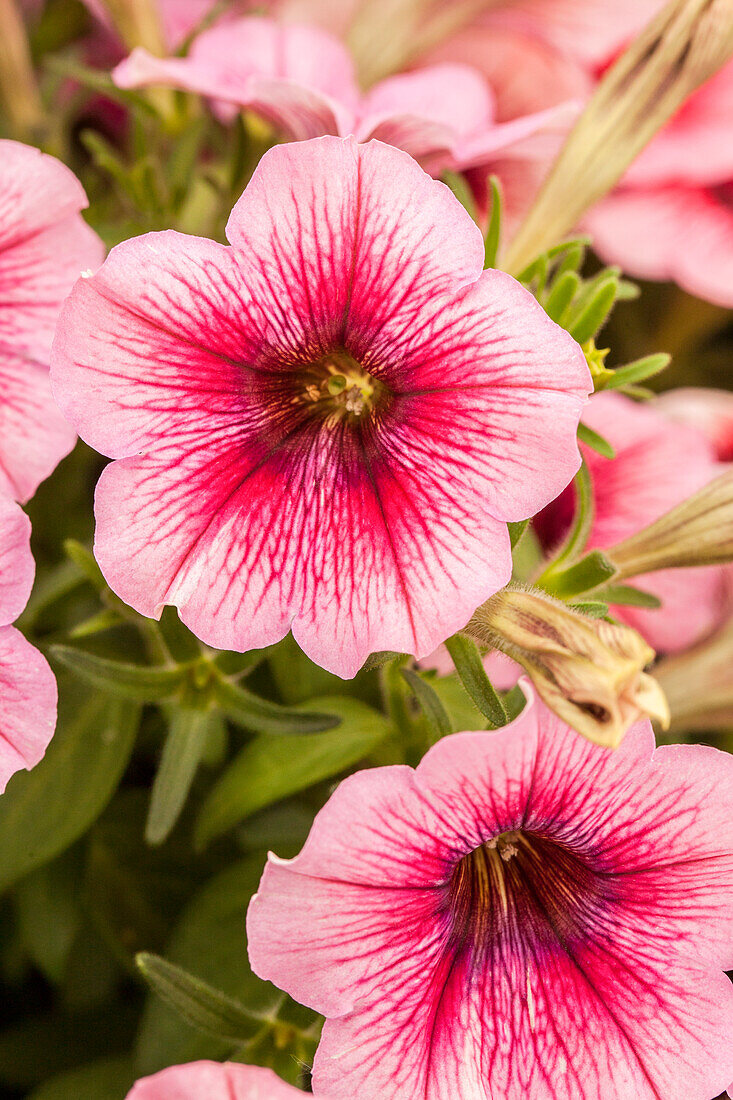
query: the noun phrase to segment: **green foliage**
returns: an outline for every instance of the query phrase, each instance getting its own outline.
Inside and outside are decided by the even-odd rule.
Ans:
[[[482,660],[477,646],[471,639],[462,634],[457,634],[446,640],[445,644],[456,668],[457,675],[470,698],[488,721],[490,728],[497,728],[507,723],[507,715],[501,700],[491,683],[484,669]]]

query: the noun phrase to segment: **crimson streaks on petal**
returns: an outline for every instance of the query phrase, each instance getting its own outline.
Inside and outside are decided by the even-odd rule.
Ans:
[[[709,1100],[724,1088],[733,1070],[733,990],[722,969],[730,967],[733,924],[733,763],[727,755],[697,745],[654,749],[650,725],[636,726],[612,754],[579,738],[538,702],[531,702],[518,720],[499,732],[458,734],[438,742],[415,772],[405,767],[378,768],[346,779],[319,814],[301,854],[290,862],[271,857],[247,918],[250,956],[254,970],[328,1017],[314,1067],[314,1087],[337,1099],[358,1095],[366,1100],[471,1100],[660,1100]]]
[[[24,502],[30,498],[39,484],[74,445],[75,433],[56,407],[50,392],[48,365],[53,332],[62,302],[83,270],[96,268],[103,259],[103,245],[78,212],[88,204],[80,184],[65,166],[37,149],[4,139],[0,143],[0,386],[3,398],[0,408],[0,491]]]
[[[149,616],[172,602],[190,627],[210,645],[245,650],[274,642],[290,629],[313,659],[341,675],[352,676],[372,650],[428,652],[510,577],[511,561],[505,523],[535,512],[566,485],[579,465],[575,431],[590,380],[580,349],[509,275],[482,269],[482,235],[446,187],[431,180],[407,155],[382,144],[325,138],[276,148],[266,154],[228,223],[231,248],[173,233],[147,235],[116,248],[95,278],[79,282],[63,313],[54,350],[55,391],[63,409],[89,443],[118,460],[104,472],[97,491],[97,556],[109,582],[122,598]]]

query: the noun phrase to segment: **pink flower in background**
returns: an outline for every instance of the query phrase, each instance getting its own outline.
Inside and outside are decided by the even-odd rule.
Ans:
[[[655,404],[671,420],[690,425],[703,433],[713,446],[717,458],[722,462],[733,462],[733,392],[710,388],[682,387],[666,392],[658,397]]]
[[[31,497],[38,485],[73,447],[76,435],[57,408],[51,395],[48,370],[51,343],[61,303],[84,268],[96,268],[103,259],[103,245],[78,212],[87,205],[82,187],[70,171],[58,161],[29,146],[2,139],[0,143],[0,392],[0,492],[24,502]]]
[[[345,780],[317,816],[301,854],[289,862],[271,856],[247,918],[252,969],[327,1017],[313,1070],[314,1089],[339,1100],[486,1100],[487,1095],[508,1100],[712,1100],[733,1074],[733,989],[723,970],[733,964],[733,758],[704,746],[657,748],[648,722],[633,727],[618,750],[610,752],[579,737],[542,705],[532,700],[517,721],[497,732],[463,733],[440,740],[415,770],[400,765],[363,771]]]
[[[4,791],[8,779],[21,768],[30,768],[41,759],[54,731],[56,715],[56,683],[50,668],[41,654],[10,624],[24,610],[33,582],[34,566],[29,547],[30,521],[14,502],[0,498],[0,792]]]
[[[294,1100],[304,1095],[301,1091],[285,1083],[271,1069],[234,1063],[219,1063],[207,1061],[200,1061],[183,1065],[170,1067],[137,1082],[128,1095],[128,1100]]]
[[[567,130],[578,108],[570,102],[528,113],[510,123],[498,123],[492,92],[481,74],[465,65],[441,64],[385,79],[360,97],[348,51],[337,39],[314,27],[254,17],[218,24],[195,39],[187,58],[160,59],[139,48],[115,68],[113,78],[120,87],[133,88],[161,83],[208,96],[223,119],[231,119],[240,109],[249,108],[291,138],[299,140],[326,134],[355,135],[360,142],[375,138],[405,149],[435,175],[446,169],[485,168],[500,155],[531,158],[559,133]]]
[[[638,531],[716,477],[722,471],[715,450],[704,434],[695,426],[678,423],[664,413],[664,405],[639,404],[619,394],[603,393],[594,396],[584,413],[584,422],[607,439],[616,450],[616,457],[608,460],[589,448],[582,448],[592,481],[595,512],[588,548],[607,548]],[[614,608],[614,615],[638,629],[654,648],[669,652],[685,649],[717,626],[725,612],[725,571],[721,566],[668,570],[639,577],[638,586],[662,599],[662,608],[650,610],[624,606]],[[545,548],[550,551],[559,544],[571,524],[574,505],[574,488],[570,488],[534,519],[533,524]]]
[[[407,154],[377,142],[325,138],[273,148],[265,155],[228,223],[230,247],[175,233],[151,234],[116,247],[95,278],[78,282],[62,314],[54,349],[54,385],[60,405],[88,443],[117,460],[105,470],[98,487],[96,553],[109,584],[141,613],[153,616],[172,603],[195,634],[213,646],[245,651],[272,643],[289,631],[315,661],[342,676],[352,676],[372,650],[390,649],[424,655],[468,620],[475,607],[508,581],[512,566],[506,522],[533,514],[561,491],[579,466],[575,429],[591,383],[581,350],[516,281],[500,271],[484,271],[482,234],[447,188],[430,179]]]
[[[585,223],[601,256],[608,262],[617,263],[630,273],[643,278],[674,281],[689,292],[722,306],[733,307],[733,147],[731,119],[733,115],[733,64],[729,64],[695,94],[633,164],[619,188],[592,210]]]

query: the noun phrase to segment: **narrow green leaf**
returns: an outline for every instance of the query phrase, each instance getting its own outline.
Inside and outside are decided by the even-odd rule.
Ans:
[[[63,545],[65,554],[81,571],[90,583],[100,592],[107,587],[106,581],[90,549],[74,539],[66,539]]]
[[[155,703],[171,697],[180,690],[188,675],[189,669],[186,665],[166,666],[144,666],[124,663],[109,659],[78,649],[62,645],[51,646],[51,654],[54,659],[86,681],[116,697],[143,702]]]
[[[465,635],[457,634],[446,640],[445,644],[456,668],[457,673],[467,693],[481,712],[488,720],[492,728],[497,728],[506,724],[507,718],[501,699],[493,687],[484,669],[480,653],[475,643]]]
[[[185,707],[174,707],[172,711],[169,729],[152,789],[144,839],[151,845],[160,844],[165,840],[176,823],[185,803],[206,747],[213,716],[208,712]]]
[[[501,236],[502,214],[502,195],[499,181],[497,176],[491,175],[488,180],[491,196],[490,218],[485,236],[485,255],[484,268],[495,268],[499,249]]]
[[[519,684],[507,691],[503,698],[503,704],[507,714],[507,718],[509,722],[514,721],[522,711],[526,703],[526,698]]]
[[[521,540],[527,529],[529,524],[529,519],[515,522],[509,522],[507,525],[510,537],[510,541],[511,549],[513,550]]]
[[[248,1010],[244,1005],[179,967],[154,954],[142,952],[136,956],[136,964],[140,973],[154,993],[183,1018],[192,1027],[216,1038],[236,1043],[247,1042],[269,1017]]]
[[[658,374],[668,366],[671,360],[671,356],[665,353],[659,353],[644,357],[617,368],[612,373],[611,377],[606,382],[604,388],[613,389],[643,381]]]
[[[20,772],[11,779],[0,801],[0,891],[61,853],[89,828],[105,807],[128,763],[138,723],[138,710],[135,706],[86,689],[64,676],[60,683],[60,703],[58,727],[43,760],[30,772]]]
[[[638,299],[641,292],[640,288],[637,284],[625,279],[619,279],[616,301],[628,301]]]
[[[103,1059],[56,1075],[33,1091],[27,1100],[107,1100],[125,1100],[137,1077],[130,1057],[118,1057],[105,1058]]]
[[[647,591],[628,584],[620,584],[616,585],[609,585],[598,591],[597,595],[608,603],[652,609],[656,609],[662,606],[662,602],[658,597]]]
[[[611,444],[603,437],[585,424],[581,422],[578,427],[578,439],[606,458],[611,459],[615,457],[615,451]]]
[[[564,543],[545,573],[555,572],[559,566],[571,560],[584,550],[593,524],[595,510],[592,486],[587,465],[583,460],[573,483],[575,491],[575,510],[572,527]]]
[[[442,180],[449,188],[467,212],[474,222],[478,221],[477,216],[476,204],[471,189],[464,176],[460,173],[452,171],[445,171],[442,176]]]
[[[575,295],[581,284],[580,276],[574,271],[565,271],[555,279],[544,304],[545,310],[550,318],[556,322],[560,321]]]
[[[570,334],[578,343],[583,344],[597,333],[607,319],[616,299],[618,284],[617,279],[612,278],[601,285],[588,303],[573,321],[568,330]]]
[[[214,669],[212,684],[215,703],[231,721],[257,733],[280,734],[309,734],[331,729],[339,724],[339,716],[328,713],[314,713],[305,708],[286,708],[258,696],[219,673],[218,669]]]
[[[93,636],[119,626],[122,621],[117,611],[110,608],[106,608],[75,626],[67,635],[71,639],[81,639]]]
[[[599,550],[595,550],[564,571],[545,576],[542,585],[545,590],[558,597],[566,600],[597,588],[616,574],[616,566]]]
[[[555,281],[566,272],[575,272],[579,273],[584,263],[587,243],[580,239],[565,247],[564,254],[560,254],[561,258],[555,269]]]
[[[437,738],[441,738],[453,732],[451,721],[440,699],[431,686],[418,672],[410,668],[401,668],[401,674],[412,690],[433,732]]]
[[[388,734],[390,726],[383,714],[351,697],[327,696],[302,705],[304,714],[328,706],[340,723],[339,728],[303,737],[299,734],[257,737],[248,743],[216,783],[203,804],[195,827],[195,844],[202,847],[256,811],[347,769],[369,754]]]
[[[379,669],[397,658],[401,658],[406,656],[393,651],[377,651],[369,656],[359,671],[366,671]]]

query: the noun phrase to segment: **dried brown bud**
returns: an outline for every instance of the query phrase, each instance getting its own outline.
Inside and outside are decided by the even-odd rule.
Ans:
[[[564,145],[534,205],[511,244],[504,265],[509,271],[521,271],[539,254],[555,244],[571,231],[590,207],[612,189],[641,150],[682,105],[689,95],[712,75],[733,55],[733,0],[671,0],[604,76]]]
[[[543,593],[511,586],[498,593],[478,609],[465,631],[473,637],[498,649],[518,662],[527,672],[544,702],[573,728],[595,743],[611,748],[618,746],[629,726],[648,715],[664,726],[668,725],[669,713],[664,695],[655,679],[642,670],[654,659],[654,652],[637,632],[629,627],[585,616]]]

